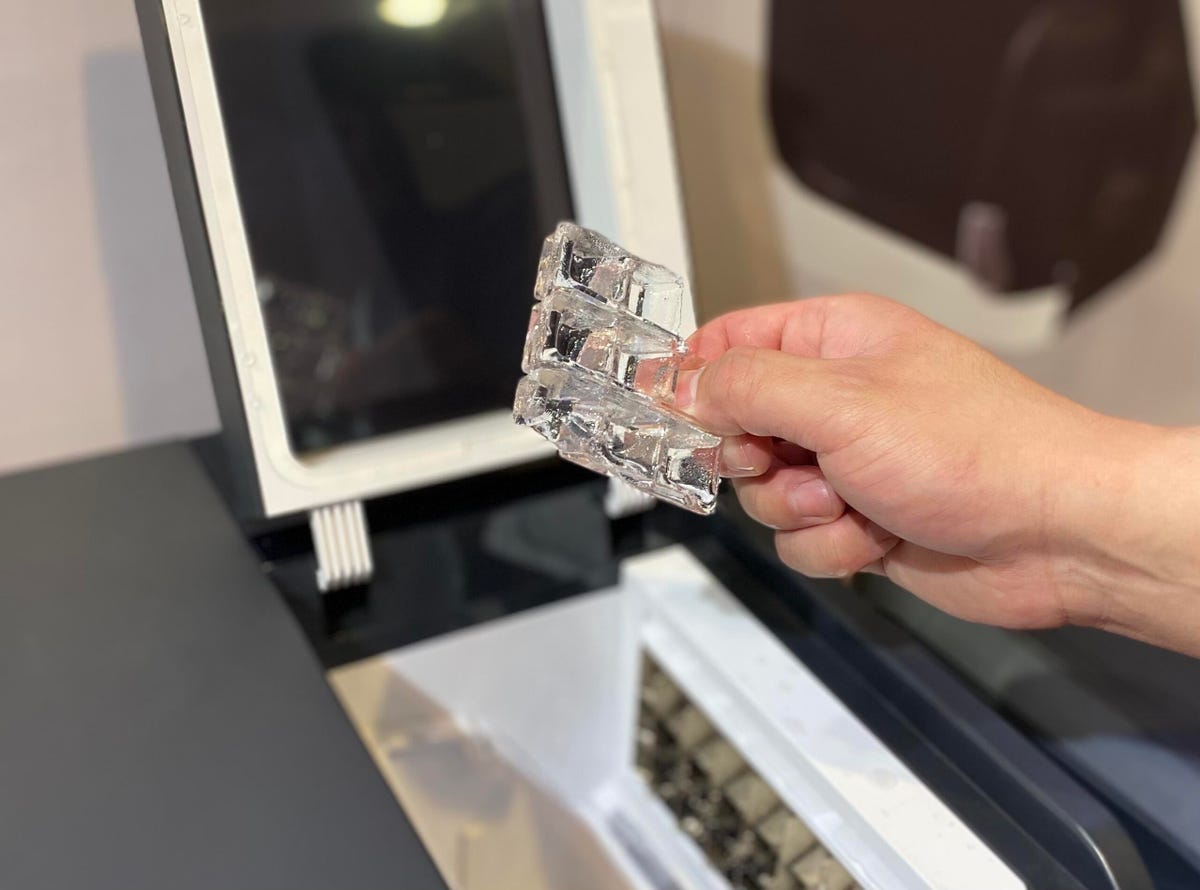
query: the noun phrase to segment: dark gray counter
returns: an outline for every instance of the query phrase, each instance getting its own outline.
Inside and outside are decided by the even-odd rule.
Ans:
[[[178,443],[0,479],[0,888],[289,888],[445,888],[434,868],[326,685],[316,660],[188,446]]]

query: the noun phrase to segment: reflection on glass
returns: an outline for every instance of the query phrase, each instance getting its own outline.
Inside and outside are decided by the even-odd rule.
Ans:
[[[435,24],[443,18],[447,10],[447,0],[382,0],[378,7],[380,17],[387,23],[403,27],[427,27]]]
[[[540,4],[532,0],[320,0],[299,4],[285,0],[203,0],[203,10],[238,191],[293,449],[304,452],[510,405],[526,325],[531,278],[543,232],[571,213]]]

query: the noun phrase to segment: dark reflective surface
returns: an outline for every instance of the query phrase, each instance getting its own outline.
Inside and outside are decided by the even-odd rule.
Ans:
[[[578,467],[556,460],[378,499],[367,506],[375,570],[371,586],[321,594],[314,584],[315,563],[307,530],[301,525],[285,525],[256,535],[255,542],[275,581],[326,667],[334,667],[402,646],[617,583],[618,561],[613,532],[602,507],[606,481]]]
[[[1157,888],[1192,888],[1200,878],[1200,661],[1097,630],[1070,627],[1038,632],[1016,632],[962,622],[940,612],[881,579],[870,578],[860,584],[868,601],[901,625],[964,678],[995,708],[1042,746],[1114,809],[1138,844]]]
[[[450,0],[439,21],[419,28],[387,20],[415,5],[374,0],[318,0],[299,4],[282,0],[204,0],[203,10],[242,211],[294,449],[305,451],[511,405],[540,239],[571,212],[543,23],[537,0]]]

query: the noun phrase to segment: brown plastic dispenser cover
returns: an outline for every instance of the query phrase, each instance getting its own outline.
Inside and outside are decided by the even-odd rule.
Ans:
[[[1154,249],[1167,221],[1195,129],[1195,113],[1180,0],[907,0],[775,0],[770,16],[770,116],[781,158],[807,187],[842,206],[961,262],[997,291],[1013,292],[1058,282],[1070,285],[1076,305],[1133,267]]]

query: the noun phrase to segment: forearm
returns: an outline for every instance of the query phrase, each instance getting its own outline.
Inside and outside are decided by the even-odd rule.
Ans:
[[[1071,601],[1077,604],[1075,621],[1200,656],[1200,428],[1170,429],[1103,418],[1091,427],[1089,447],[1068,458],[1075,466],[1064,471],[1061,501],[1069,529],[1060,566],[1062,585]]]

